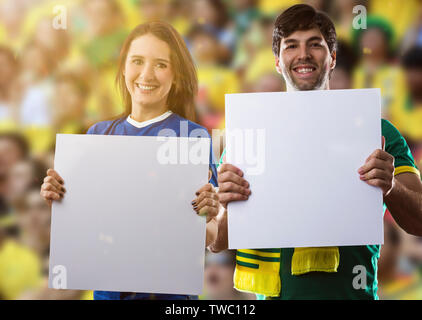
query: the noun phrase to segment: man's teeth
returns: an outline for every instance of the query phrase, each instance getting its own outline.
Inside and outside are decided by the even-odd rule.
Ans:
[[[313,68],[298,68],[297,71],[299,73],[308,73],[313,71]]]
[[[138,84],[136,84],[137,87],[143,90],[152,90],[156,88],[156,86],[146,86]]]

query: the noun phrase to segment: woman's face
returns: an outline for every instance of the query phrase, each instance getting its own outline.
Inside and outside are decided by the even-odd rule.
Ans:
[[[146,34],[132,41],[127,55],[124,74],[126,86],[131,96],[132,102],[132,107],[141,106],[145,106],[161,108],[166,105],[167,98],[174,80],[174,75],[172,66],[170,60],[170,48],[168,44],[151,34]]]

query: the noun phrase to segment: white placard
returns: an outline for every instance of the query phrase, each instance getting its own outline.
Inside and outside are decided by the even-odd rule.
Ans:
[[[68,289],[87,289],[111,291],[181,294],[201,294],[203,287],[204,254],[205,246],[205,219],[196,215],[191,204],[196,192],[208,180],[210,142],[209,138],[177,138],[92,135],[68,135],[58,134],[56,144],[55,169],[64,179],[67,191],[62,202],[53,202],[52,212],[49,287],[64,287]],[[185,153],[186,149],[192,151],[188,160]],[[176,159],[178,164],[167,164]],[[201,157],[198,162],[198,153]]]
[[[229,203],[228,210],[229,249],[240,249],[365,245],[383,243],[383,203],[381,190],[368,185],[359,179],[357,171],[374,150],[381,147],[381,109],[379,89],[363,89],[359,90],[331,90],[269,93],[226,94],[226,127],[227,161],[242,169],[250,185],[252,193],[248,200]]]

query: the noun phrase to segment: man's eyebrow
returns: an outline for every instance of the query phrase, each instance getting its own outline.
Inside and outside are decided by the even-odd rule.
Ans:
[[[317,41],[324,41],[322,40],[324,39],[319,36],[312,36],[312,37],[306,40],[306,42]],[[284,43],[287,44],[291,43],[295,43],[300,42],[296,39],[292,38],[293,39],[288,39],[284,40]]]
[[[307,42],[316,41],[323,41],[323,38],[322,38],[318,36],[314,36],[312,37],[307,40]]]
[[[284,40],[285,45],[286,44],[291,43],[296,43],[299,41],[296,39],[288,39]]]

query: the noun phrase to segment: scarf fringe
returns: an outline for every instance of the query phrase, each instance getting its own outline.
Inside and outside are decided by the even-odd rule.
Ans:
[[[279,295],[281,288],[281,284],[280,277],[278,273],[269,273],[255,272],[248,270],[243,269],[241,266],[237,266],[234,275],[234,284],[236,289],[243,292],[247,292],[251,293],[260,294],[271,297],[275,297]]]
[[[292,259],[291,267],[291,271],[292,275],[300,275],[311,272],[336,272],[339,265],[340,256],[338,247],[322,247],[320,248],[295,248],[294,253]]]

